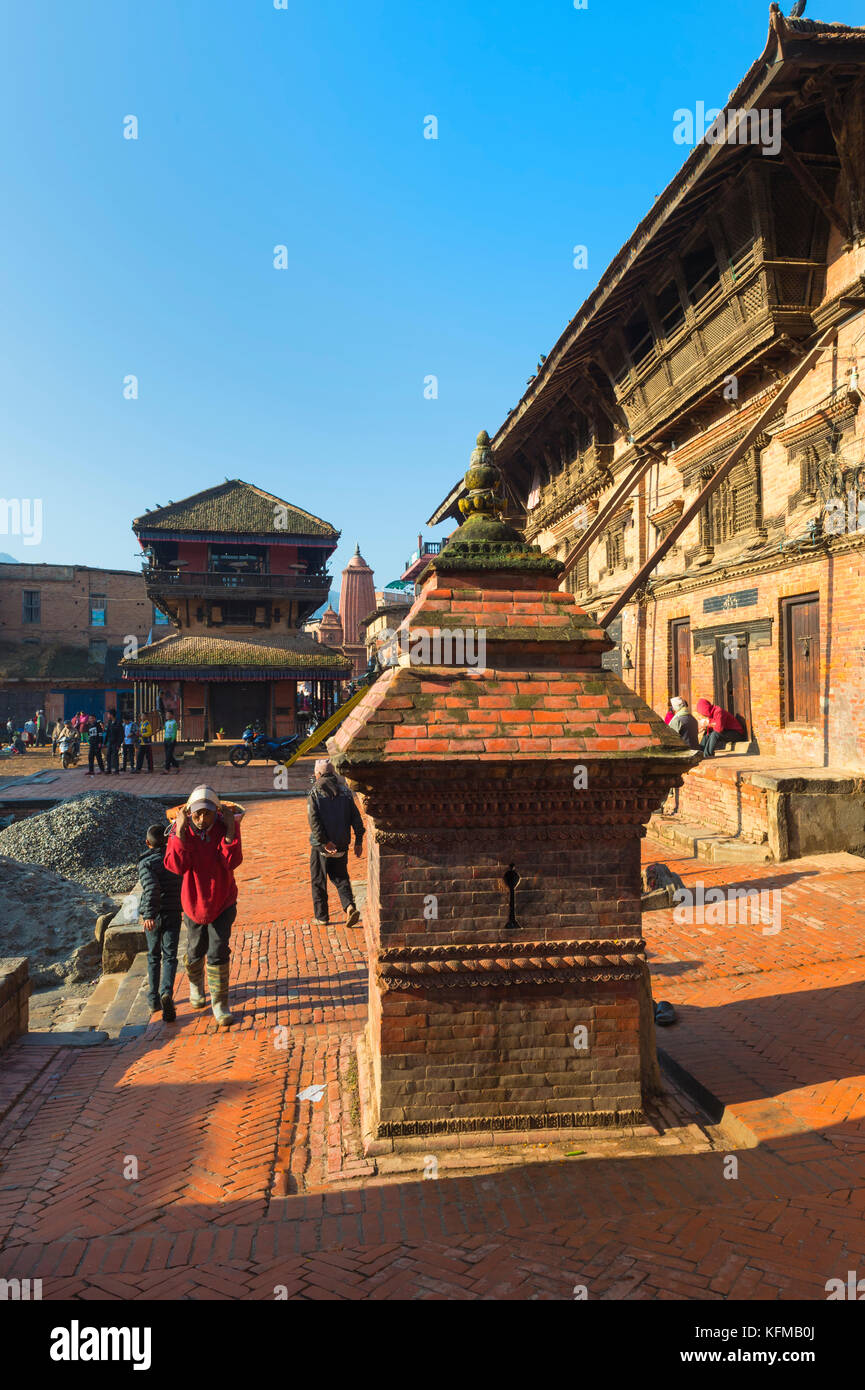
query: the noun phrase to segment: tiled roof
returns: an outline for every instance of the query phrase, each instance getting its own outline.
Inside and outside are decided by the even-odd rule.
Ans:
[[[291,672],[314,668],[325,674],[341,675],[350,672],[352,665],[350,660],[304,635],[293,636],[253,634],[231,637],[181,633],[171,635],[140,649],[136,660],[126,659],[120,663],[127,675],[133,677],[139,672],[146,673],[152,669],[185,671],[208,670],[215,668],[270,669]]]
[[[409,651],[422,634],[469,627],[486,634],[486,667],[404,664],[387,669],[328,742],[331,753],[344,755],[348,767],[391,760],[538,760],[649,757],[674,758],[689,767],[695,755],[617,674],[601,668],[601,654],[613,644],[569,595],[555,590],[556,578],[519,580],[493,572],[483,577],[483,588],[451,586],[451,576],[432,576],[405,623]]]
[[[336,540],[339,534],[329,523],[260,489],[241,480],[229,480],[224,483],[140,516],[132,522],[133,530],[176,532],[206,532],[230,534],[272,535],[276,538],[287,535],[306,535]]]
[[[20,643],[0,642],[0,681],[47,679],[103,682],[105,674],[103,662],[91,662],[88,648],[62,644]]]

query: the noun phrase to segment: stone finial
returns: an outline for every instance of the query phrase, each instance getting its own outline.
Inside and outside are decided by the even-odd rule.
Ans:
[[[477,515],[497,519],[505,505],[501,471],[494,462],[488,433],[484,429],[477,437],[476,447],[472,453],[469,466],[464,479],[467,495],[459,500],[459,507],[465,518]]]
[[[464,480],[465,494],[458,502],[464,520],[431,563],[430,572],[445,572],[449,570],[530,570],[558,576],[564,566],[555,557],[543,555],[539,548],[526,544],[518,530],[500,518],[507,505],[502,472],[495,462],[488,433],[484,429],[478,436]]]

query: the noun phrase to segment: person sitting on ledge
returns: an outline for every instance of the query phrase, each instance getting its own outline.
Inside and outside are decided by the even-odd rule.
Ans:
[[[725,742],[735,742],[744,737],[745,731],[740,721],[731,713],[711,703],[706,699],[700,699],[697,703],[696,710],[701,719],[702,736],[700,742],[700,749],[705,757],[713,757],[717,746]]]

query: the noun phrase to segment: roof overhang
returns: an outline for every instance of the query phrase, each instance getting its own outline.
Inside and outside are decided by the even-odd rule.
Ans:
[[[581,374],[579,364],[592,360],[593,333],[602,310],[651,245],[655,236],[692,194],[697,184],[736,148],[726,142],[708,143],[704,136],[603,273],[597,285],[565,328],[518,404],[491,438],[497,464],[506,464],[508,455],[534,427],[545,412],[551,386],[565,385]],[[770,6],[770,27],[765,48],[730,95],[723,110],[746,111],[766,105],[766,98],[800,65],[823,66],[834,61],[849,63],[865,60],[865,29],[786,20],[775,3]],[[465,490],[461,480],[437,507],[427,524],[437,525],[450,515],[459,518],[458,503]]]

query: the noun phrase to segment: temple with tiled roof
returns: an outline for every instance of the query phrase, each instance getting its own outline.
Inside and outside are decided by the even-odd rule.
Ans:
[[[241,480],[226,480],[223,484],[147,512],[132,524],[144,552],[147,593],[172,630],[122,661],[124,677],[135,683],[137,709],[156,708],[158,698],[179,716],[183,740],[208,740],[222,730],[228,738],[239,738],[246,723],[256,719],[279,737],[296,731],[299,685],[303,683],[320,712],[327,713],[338,703],[339,685],[351,675],[351,662],[340,651],[324,648],[299,629],[328,596],[331,579],[325,568],[340,535],[327,521]]]

